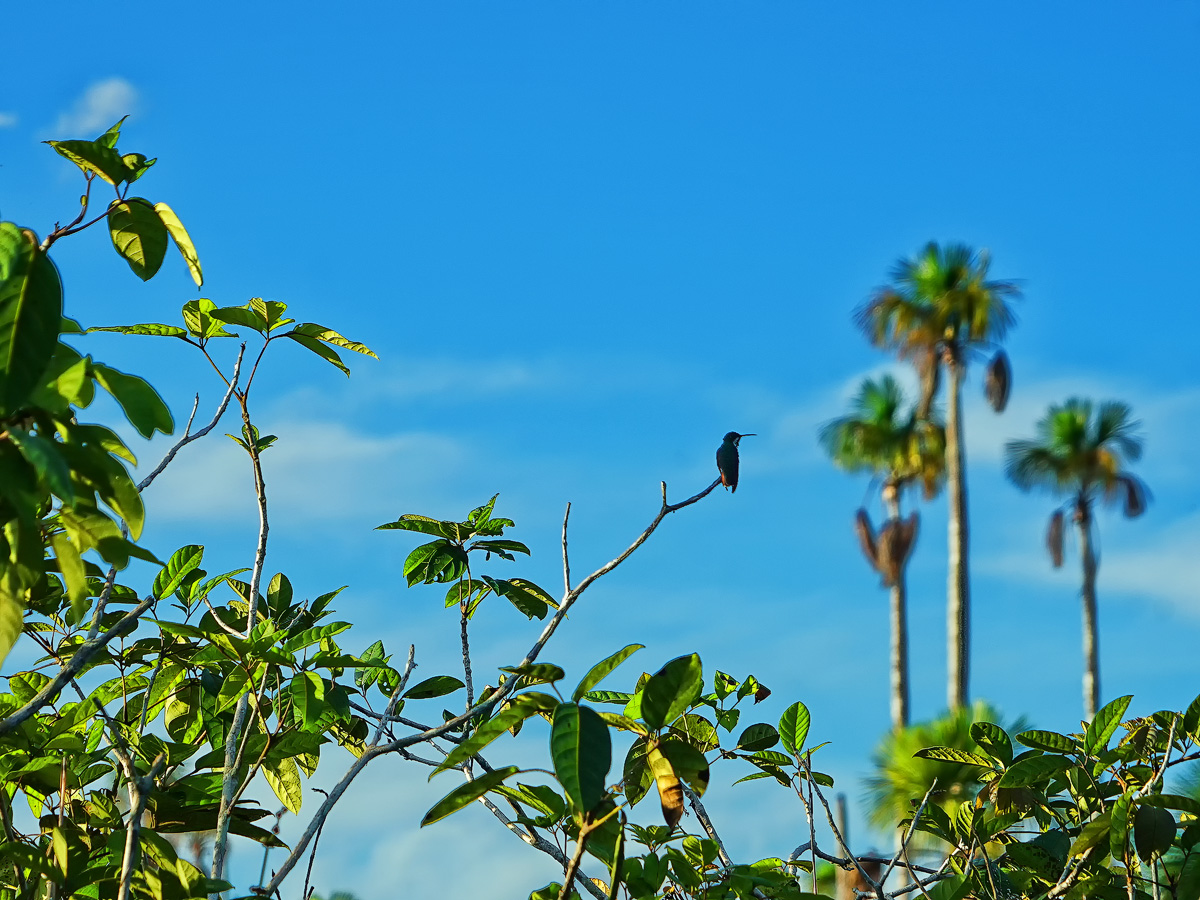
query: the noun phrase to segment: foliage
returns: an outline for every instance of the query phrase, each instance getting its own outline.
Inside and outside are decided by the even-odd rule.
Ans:
[[[865,379],[852,401],[850,414],[831,421],[822,427],[819,436],[822,446],[837,465],[850,472],[866,471],[889,480],[899,488],[913,481],[921,484],[926,499],[933,499],[944,481],[944,428],[935,420],[919,419],[915,408],[906,411],[903,391],[893,375],[886,375],[878,379]]]
[[[972,706],[948,713],[932,721],[917,723],[889,733],[883,737],[872,758],[874,771],[866,780],[866,806],[870,823],[884,831],[894,830],[911,812],[912,801],[923,797],[932,787],[931,802],[953,819],[962,804],[973,802],[982,785],[979,766],[968,759],[976,747],[973,731],[975,723],[1000,722],[997,712],[985,701],[976,701]],[[925,835],[919,835],[913,846],[926,848],[939,845]],[[934,755],[921,755],[920,751],[931,746],[948,747],[950,752]],[[1018,722],[1014,728],[1021,731],[1026,723]]]
[[[1007,477],[1022,490],[1046,489],[1057,495],[1067,495],[1078,509],[1088,509],[1098,498],[1110,504],[1120,503],[1126,517],[1140,516],[1147,504],[1148,492],[1142,481],[1124,468],[1141,457],[1143,442],[1129,405],[1110,400],[1096,406],[1087,399],[1072,398],[1060,405],[1053,405],[1037,424],[1037,438],[1009,441],[1005,448]]]

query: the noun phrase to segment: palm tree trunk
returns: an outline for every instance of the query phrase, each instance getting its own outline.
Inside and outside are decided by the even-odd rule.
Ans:
[[[909,683],[906,580],[906,560],[900,563],[898,576],[890,591],[891,645],[891,700],[890,704],[893,729],[899,730],[909,724]],[[897,488],[891,485],[884,485],[883,498],[890,517],[898,523],[900,516]]]
[[[947,622],[948,660],[948,704],[951,711],[965,707],[968,700],[969,655],[969,608],[967,496],[961,422],[961,393],[963,369],[956,350],[947,351],[947,366],[949,377],[949,403],[946,433],[946,463],[949,504],[948,551],[949,564]]]
[[[1090,530],[1090,510],[1084,505],[1077,509],[1076,517],[1079,530],[1083,571],[1082,602],[1082,616],[1083,628],[1082,641],[1084,661],[1083,686],[1083,696],[1085,716],[1090,722],[1099,707],[1098,629],[1097,622],[1097,602],[1095,585],[1098,564],[1093,551]]]

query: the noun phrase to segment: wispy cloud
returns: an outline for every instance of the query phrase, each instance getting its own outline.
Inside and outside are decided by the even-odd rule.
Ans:
[[[451,483],[465,456],[458,442],[436,434],[414,433],[372,436],[337,422],[280,421],[262,431],[278,433],[281,439],[262,456],[272,510],[293,522],[331,522],[366,516],[382,517],[391,511],[391,497],[421,498],[428,494],[429,486]],[[210,520],[249,514],[253,509],[253,489],[245,452],[230,441],[212,437],[208,443],[181,454],[147,493],[154,517],[160,520]],[[147,470],[154,465],[157,455],[144,451]]]
[[[1129,523],[1120,535],[1111,537],[1102,555],[1098,577],[1098,590],[1101,595],[1117,595],[1138,600],[1149,599],[1189,618],[1200,618],[1200,559],[1195,550],[1200,544],[1200,513],[1162,523],[1150,533],[1138,526],[1149,523]],[[1033,559],[1027,547],[980,558],[977,564],[978,571],[1017,582],[1050,585],[1063,589],[1078,590],[1079,572],[1077,559],[1072,563],[1070,556],[1062,569],[1053,569],[1047,558]],[[1108,522],[1102,521],[1099,526],[1103,543]],[[1035,528],[1044,528],[1044,518]]]
[[[0,129],[11,128],[16,127],[19,121],[17,114],[6,112],[0,112]]]
[[[121,77],[112,77],[93,83],[87,87],[82,96],[66,111],[61,114],[54,125],[54,133],[63,138],[79,138],[101,132],[125,115],[135,112],[138,104],[138,93],[131,83]]]

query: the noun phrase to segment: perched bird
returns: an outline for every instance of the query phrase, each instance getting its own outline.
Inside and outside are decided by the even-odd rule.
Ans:
[[[724,436],[722,445],[717,450],[716,459],[722,485],[732,492],[736,492],[739,474],[739,459],[738,446],[741,439],[747,436],[757,436],[753,434],[740,434],[736,432],[729,432]]]

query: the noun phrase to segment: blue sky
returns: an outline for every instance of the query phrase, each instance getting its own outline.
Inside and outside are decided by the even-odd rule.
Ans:
[[[895,262],[933,239],[990,248],[996,277],[1021,279],[1025,293],[1008,346],[1016,381],[1010,409],[998,418],[983,405],[976,368],[966,409],[974,598],[973,693],[1047,728],[1070,729],[1081,711],[1077,556],[1055,573],[1041,548],[1050,499],[1020,495],[1001,476],[1003,441],[1028,435],[1047,405],[1074,395],[1128,400],[1145,425],[1146,455],[1137,469],[1156,497],[1142,520],[1100,516],[1102,694],[1134,693],[1137,711],[1186,705],[1200,689],[1200,485],[1193,448],[1200,439],[1197,288],[1200,4],[1174,0],[1151,5],[1095,4],[368,4],[332,14],[326,4],[216,4],[159,10],[86,39],[80,17],[25,4],[7,12],[7,29],[26,38],[6,48],[0,115],[0,214],[43,233],[74,214],[75,170],[38,141],[93,136],[129,112],[121,147],[160,157],[142,190],[173,205],[195,238],[208,280],[201,294],[229,306],[262,295],[373,347],[381,360],[352,359],[352,379],[291,347],[270,356],[255,403],[264,428],[281,436],[266,462],[275,520],[269,564],[311,596],[347,583],[338,611],[397,652],[415,641],[422,676],[454,671],[453,623],[435,590],[405,590],[398,572],[412,540],[370,529],[407,511],[456,518],[495,493],[535,556],[507,569],[558,589],[558,527],[571,500],[573,570],[588,571],[617,553],[655,514],[660,479],[677,500],[709,484],[719,437],[730,429],[760,433],[744,443],[742,487],[673,516],[633,560],[590,593],[546,654],[574,676],[627,642],[646,643],[624,678],[694,649],[710,668],[757,676],[774,690],[760,717],[772,722],[793,698],[809,704],[828,768],[854,801],[870,750],[887,725],[887,597],[858,554],[850,524],[868,484],[833,470],[816,446],[816,428],[842,411],[861,378],[892,367],[855,332],[849,316]],[[388,759],[362,777],[325,833],[314,873],[319,890],[388,898],[401,871],[412,895],[517,896],[552,877],[553,864],[520,845],[480,808],[418,833],[418,817],[449,786]],[[216,564],[249,565],[255,520],[244,462],[219,436],[189,448],[150,495],[150,547],[205,543]],[[55,246],[70,313],[88,325],[170,320],[195,292],[178,258],[148,285],[136,281],[97,229]],[[935,716],[944,706],[945,507],[927,504],[910,576],[914,715]],[[801,808],[761,782],[726,789],[742,771],[716,769],[711,808],[738,858],[785,854],[806,838]],[[200,390],[202,418],[220,396],[213,376],[172,342],[89,336],[86,350],[158,384],[181,420]],[[478,668],[508,664],[524,653],[538,627],[499,605],[479,614]],[[239,847],[233,872],[246,885],[257,875],[257,853]]]

